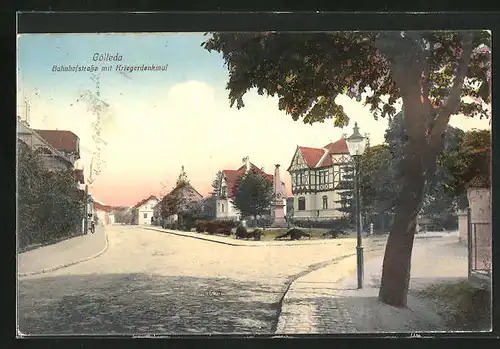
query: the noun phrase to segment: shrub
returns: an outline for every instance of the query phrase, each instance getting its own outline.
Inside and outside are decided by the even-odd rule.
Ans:
[[[210,221],[207,223],[206,232],[210,234],[215,234],[216,231],[218,227],[218,222],[216,221]]]
[[[236,234],[235,234],[237,239],[242,239],[247,238],[248,234],[247,229],[244,227],[240,225],[241,226],[238,226],[236,230]]]
[[[208,225],[209,222],[205,221],[198,221],[197,225],[196,226],[196,232],[201,233],[207,231]]]
[[[301,228],[314,228],[327,229],[342,230],[354,228],[347,218],[337,218],[337,219],[321,220],[302,220],[298,219],[294,220],[291,220],[291,224]]]
[[[272,218],[268,217],[260,217],[262,218],[257,218],[257,220],[251,219],[247,220],[247,223],[248,227],[254,228],[259,227],[267,228],[271,226],[273,222]]]
[[[19,217],[18,226],[18,239],[19,247],[23,248],[31,244],[44,244],[81,234],[81,225],[84,214],[84,198],[83,191],[78,190],[75,186],[75,180],[73,172],[69,170],[49,171],[44,168],[41,158],[22,142],[18,149],[18,213]]]

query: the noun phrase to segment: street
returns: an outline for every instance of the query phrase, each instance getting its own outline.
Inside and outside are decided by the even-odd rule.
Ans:
[[[97,258],[65,268],[38,275],[19,278],[19,300],[18,315],[20,332],[27,335],[72,334],[154,334],[255,333],[268,334],[275,333],[281,308],[281,301],[287,289],[296,278],[328,262],[355,252],[355,239],[350,238],[335,240],[328,244],[309,245],[248,247],[244,246],[232,246],[173,235],[132,226],[107,226],[109,246],[106,252]],[[329,282],[336,282],[355,270],[355,258],[345,258],[337,267]],[[423,239],[416,244],[432,244],[432,239]],[[365,245],[369,251],[370,240]]]

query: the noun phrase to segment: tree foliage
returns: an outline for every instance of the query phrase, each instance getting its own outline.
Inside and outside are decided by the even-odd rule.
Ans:
[[[453,32],[449,31],[387,32],[265,33],[212,33],[202,45],[206,50],[220,52],[229,70],[228,88],[230,105],[239,108],[244,107],[243,96],[254,87],[259,94],[278,97],[278,109],[283,110],[295,120],[302,118],[304,123],[322,122],[331,118],[335,127],[348,125],[349,118],[341,105],[337,104],[337,96],[345,94],[368,106],[375,118],[396,115],[396,102],[402,99],[404,111],[403,125],[405,141],[401,163],[401,187],[396,203],[394,220],[386,247],[379,298],[388,305],[405,305],[409,286],[411,257],[417,218],[424,198],[425,183],[436,171],[437,157],[443,148],[444,136],[451,114],[461,113],[468,116],[489,117],[488,105],[491,99],[491,68],[490,33],[486,31]]]
[[[464,194],[467,188],[472,187],[491,187],[491,132],[488,130],[473,130],[465,133],[460,139],[458,148],[445,152],[440,159],[440,164],[448,170],[446,189],[458,195]]]
[[[223,172],[222,171],[218,171],[212,183],[212,194],[216,196],[220,196],[223,194],[222,191]]]
[[[333,119],[335,126],[346,126],[349,119],[342,106],[336,103],[337,95],[346,94],[369,105],[375,117],[396,114],[395,104],[402,95],[394,80],[390,65],[391,53],[405,49],[413,58],[417,58],[415,52],[426,56],[429,62],[427,69],[425,97],[431,97],[435,106],[443,107],[458,68],[463,48],[463,34],[456,32],[443,31],[439,32],[406,32],[405,37],[397,33],[363,32],[302,33],[281,33],[271,32],[249,33],[212,33],[209,39],[202,44],[205,49],[221,53],[229,70],[229,79],[227,86],[231,106],[235,105],[239,108],[244,106],[243,97],[250,89],[256,88],[259,94],[279,97],[279,109],[288,112],[296,121],[302,116],[304,123],[322,122],[326,119]],[[474,49],[462,95],[474,98],[472,102],[462,101],[456,110],[465,114],[486,117],[488,113],[483,103],[490,103],[489,83],[490,79],[490,52],[481,45],[489,45],[490,33],[483,31],[473,32],[472,45]],[[381,45],[390,53],[384,54]],[[476,102],[477,97],[483,100]]]
[[[161,217],[165,218],[177,215],[178,221],[182,224],[188,221],[190,222],[198,218],[203,213],[203,202],[199,198],[196,192],[190,183],[183,166],[176,182],[176,186],[171,191],[171,192],[164,196],[160,202]]]
[[[49,171],[44,167],[42,159],[23,142],[18,143],[18,234],[20,247],[39,243],[43,244],[63,238],[72,236],[81,232],[81,224],[84,213],[84,201],[83,192],[78,190],[73,171],[67,170]]]
[[[363,211],[378,214],[393,211],[398,190],[395,176],[394,165],[397,160],[394,156],[389,145],[385,144],[381,144],[367,148],[361,159],[361,181],[362,205]]]
[[[341,205],[337,210],[344,213],[347,220],[352,223],[355,219],[356,215],[356,207],[354,182],[355,170],[353,164],[348,164],[342,168],[343,173],[338,187],[339,189],[339,199],[335,202]]]
[[[272,183],[265,177],[261,174],[251,169],[248,173],[237,178],[235,189],[235,197],[231,201],[243,217],[253,217],[255,220],[258,216],[267,215],[270,213],[271,205],[274,196]]]

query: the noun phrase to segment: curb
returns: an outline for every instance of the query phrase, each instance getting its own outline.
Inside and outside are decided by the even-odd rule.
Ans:
[[[43,269],[31,272],[22,273],[18,273],[18,277],[21,277],[37,275],[65,268],[74,265],[88,261],[96,258],[102,255],[107,249],[109,244],[108,235],[104,229],[105,239],[105,245],[103,249],[99,252],[89,257],[83,258],[83,259],[57,266]]]
[[[145,226],[141,228],[146,230],[150,230],[174,235],[182,237],[197,239],[205,241],[217,243],[225,245],[234,246],[241,247],[239,246],[248,247],[261,247],[265,246],[269,247],[280,246],[296,246],[319,245],[324,245],[333,244],[335,243],[330,241],[341,241],[342,239],[334,240],[336,239],[328,239],[320,240],[316,243],[305,243],[307,244],[296,243],[292,244],[288,243],[280,243],[266,244],[266,241],[255,242],[246,240],[247,244],[241,243],[236,243],[223,241],[212,239],[208,237],[200,236],[187,235],[182,233],[164,229],[158,228],[153,228]],[[301,240],[307,242],[310,240]],[[292,242],[289,239],[288,242]],[[275,241],[273,240],[267,240],[270,241]],[[223,239],[225,237],[220,237]],[[322,240],[323,242],[318,242]],[[325,242],[324,241],[329,241]]]
[[[287,335],[282,333],[276,334],[278,327],[283,307],[283,305],[286,295],[288,294],[291,287],[295,282],[304,276],[313,272],[329,266],[335,263],[351,257],[355,257],[356,253],[340,256],[328,261],[317,263],[310,266],[305,270],[297,274],[292,276],[286,283],[286,287],[285,291],[280,299],[278,303],[279,308],[277,314],[276,319],[272,327],[272,332],[276,335],[272,338],[287,336]],[[365,253],[375,252],[383,250],[383,248],[374,248],[369,249],[365,250]]]

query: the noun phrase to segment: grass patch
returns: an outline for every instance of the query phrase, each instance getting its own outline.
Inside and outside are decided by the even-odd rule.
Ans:
[[[460,282],[436,284],[418,292],[418,296],[428,298],[438,305],[438,311],[445,320],[450,328],[459,330],[476,331],[487,330],[491,328],[491,292],[487,289],[477,288],[473,286],[467,281]]]

